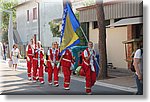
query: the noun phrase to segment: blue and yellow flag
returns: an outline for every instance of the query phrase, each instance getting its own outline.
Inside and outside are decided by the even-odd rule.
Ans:
[[[80,41],[78,35],[75,33],[78,27],[79,29],[80,25],[73,12],[69,4],[67,2],[65,9],[64,7],[64,12],[62,22],[61,38],[60,41],[60,50],[61,54],[60,52],[61,55],[66,49],[76,45],[76,44],[80,43]]]

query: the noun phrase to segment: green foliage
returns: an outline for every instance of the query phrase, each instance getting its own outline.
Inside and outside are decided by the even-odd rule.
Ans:
[[[13,24],[16,20],[15,21],[16,17],[16,9],[14,8],[13,7],[17,5],[17,0],[0,0],[0,12],[2,12],[2,22],[1,26],[3,35],[2,36],[3,41],[8,42],[8,34],[7,30],[8,32],[9,18],[9,13],[5,12],[4,11],[4,10],[8,10],[12,11],[13,15]]]
[[[52,32],[54,38],[55,37],[60,37],[61,33],[59,29],[59,27],[60,23],[57,23],[53,21],[51,21],[50,23],[49,21],[50,28]]]
[[[95,4],[95,0],[84,0],[86,1],[82,4],[85,6],[89,6]]]
[[[1,5],[1,9],[4,10],[9,10],[13,11],[13,22],[15,22],[16,14],[16,9],[14,8],[13,7],[17,5],[17,4],[16,0],[10,0],[8,1],[2,0],[0,1]],[[3,30],[7,30],[8,29],[9,19],[9,14],[7,12],[3,12],[2,15],[2,28]]]

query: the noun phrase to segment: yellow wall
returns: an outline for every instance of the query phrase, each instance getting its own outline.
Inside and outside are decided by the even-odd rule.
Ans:
[[[106,32],[107,40],[106,38],[107,48],[107,54],[108,62],[109,62],[113,63],[114,67],[124,68],[128,68],[127,66],[127,62],[123,59],[127,58],[125,56],[125,48],[123,43],[122,42],[122,41],[126,41],[127,39],[127,27],[125,26],[126,27],[122,27],[108,28],[107,27]]]
[[[99,34],[98,29],[92,29],[92,23],[90,21],[89,26],[89,40],[93,42],[94,44],[94,48],[96,51],[96,53],[100,52],[98,50],[98,42]]]
[[[107,53],[108,63],[113,63],[114,67],[123,68],[127,68],[127,64],[125,60],[124,61],[125,57],[125,48],[123,43],[122,42],[122,41],[126,41],[127,39],[127,27],[125,26],[123,27],[107,28],[106,30],[106,34],[107,40],[106,38]],[[90,26],[92,26],[90,22],[89,33],[89,40],[93,42],[94,42],[94,47],[98,53],[98,29],[92,29],[92,27]]]

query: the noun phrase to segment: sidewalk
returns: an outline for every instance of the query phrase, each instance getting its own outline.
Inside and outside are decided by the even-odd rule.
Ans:
[[[126,87],[135,88],[136,88],[136,84],[134,78],[134,73],[133,73],[129,70],[127,69],[117,68],[115,69],[108,69],[108,75],[110,78],[102,80],[100,80],[100,82],[109,83],[109,84],[113,84]]]

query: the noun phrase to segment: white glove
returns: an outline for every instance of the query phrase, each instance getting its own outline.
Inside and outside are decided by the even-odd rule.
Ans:
[[[54,68],[54,64],[55,63],[51,62],[52,67]]]
[[[30,59],[27,55],[27,61],[30,61]]]
[[[91,64],[91,69],[94,73],[95,71],[95,69],[93,64]]]
[[[95,57],[94,56],[94,60],[97,61],[97,58]]]
[[[22,57],[19,53],[19,58],[23,58]]]
[[[61,67],[60,66],[60,61],[57,65],[57,68]]]
[[[71,63],[71,70],[74,69],[74,64]]]

